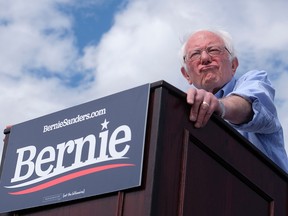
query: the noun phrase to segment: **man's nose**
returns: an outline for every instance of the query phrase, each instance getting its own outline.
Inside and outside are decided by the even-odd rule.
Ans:
[[[203,50],[201,53],[200,57],[201,61],[202,64],[206,64],[211,62],[211,57],[206,50]]]

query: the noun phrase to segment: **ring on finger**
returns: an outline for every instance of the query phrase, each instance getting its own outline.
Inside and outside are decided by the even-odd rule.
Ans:
[[[203,108],[206,107],[208,108],[210,105],[210,104],[204,101],[202,102]]]

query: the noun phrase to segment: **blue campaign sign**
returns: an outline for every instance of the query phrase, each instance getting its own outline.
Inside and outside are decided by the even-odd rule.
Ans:
[[[13,126],[10,133],[0,180],[0,195],[1,199],[0,212],[7,212],[83,198],[139,186],[141,182],[142,167],[146,125],[150,86],[146,84],[138,87],[54,113]]]

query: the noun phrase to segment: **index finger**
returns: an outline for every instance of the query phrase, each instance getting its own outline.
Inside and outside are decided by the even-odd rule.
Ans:
[[[192,88],[190,88],[189,90],[188,88],[186,99],[188,104],[193,105],[195,101],[196,89]]]

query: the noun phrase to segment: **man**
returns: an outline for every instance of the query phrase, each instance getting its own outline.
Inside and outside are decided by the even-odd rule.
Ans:
[[[273,102],[275,93],[265,71],[249,71],[237,80],[234,76],[238,65],[238,60],[236,56],[230,35],[226,32],[222,31],[218,31],[200,30],[191,35],[182,48],[184,64],[180,71],[187,80],[189,84],[195,87],[188,90],[187,95],[187,102],[191,105],[190,118],[196,128],[204,127],[213,113],[217,114],[227,121],[245,137],[283,169],[288,173],[288,159],[285,151],[282,127],[277,117],[277,112]]]

